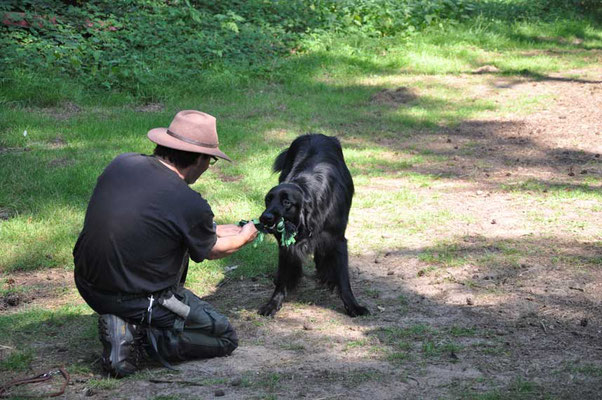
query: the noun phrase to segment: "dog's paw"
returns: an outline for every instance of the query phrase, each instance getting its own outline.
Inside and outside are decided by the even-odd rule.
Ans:
[[[347,313],[350,317],[354,317],[366,315],[370,315],[370,311],[365,307],[359,305],[355,307],[350,307],[346,309]]]
[[[277,312],[282,307],[279,305],[275,303],[277,302],[271,301],[264,305],[259,308],[258,313],[260,315],[265,316],[274,317]]]

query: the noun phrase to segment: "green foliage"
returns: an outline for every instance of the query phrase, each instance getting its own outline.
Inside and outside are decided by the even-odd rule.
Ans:
[[[472,8],[470,0],[300,0],[248,1],[234,0],[215,2],[196,0],[93,0],[71,4],[50,0],[11,0],[0,4],[0,12],[9,23],[0,25],[0,46],[4,49],[0,58],[0,71],[5,78],[0,83],[0,95],[11,87],[23,86],[25,90],[13,91],[8,97],[19,102],[52,105],[61,101],[60,90],[48,91],[42,89],[63,85],[65,80],[80,85],[88,90],[118,90],[147,99],[200,90],[211,85],[210,76],[227,71],[237,71],[236,76],[271,73],[278,58],[291,52],[302,51],[304,39],[326,32],[347,33],[371,36],[388,36],[411,33],[443,22],[467,18]],[[41,99],[35,93],[46,92]],[[237,82],[231,75],[230,85]]]
[[[321,41],[330,34],[365,37],[407,37],[432,27],[438,29],[477,19],[478,14],[494,20],[513,21],[536,18],[552,20],[577,9],[593,14],[601,9],[594,0],[553,1],[495,0],[230,0],[215,2],[200,0],[98,0],[67,2],[52,0],[11,0],[0,3],[0,14],[6,23],[0,24],[0,46],[3,50],[0,56],[0,103],[10,101],[48,106],[70,99],[65,93],[107,91],[119,91],[146,101],[211,91],[218,87],[238,85],[255,76],[272,76],[283,57],[307,50],[309,44]]]

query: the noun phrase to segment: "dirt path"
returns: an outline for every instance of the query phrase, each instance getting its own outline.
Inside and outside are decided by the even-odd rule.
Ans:
[[[242,344],[231,357],[182,364],[179,373],[157,370],[101,388],[90,388],[89,377],[83,374],[70,389],[67,398],[126,398],[130,399],[211,398],[407,399],[412,398],[539,398],[597,399],[602,385],[602,207],[599,194],[602,189],[602,70],[569,71],[540,80],[488,77],[477,96],[492,97],[501,102],[511,102],[526,96],[546,96],[546,106],[529,115],[503,115],[468,121],[433,135],[412,137],[411,147],[441,154],[441,162],[416,165],[411,171],[438,178],[426,186],[412,183],[405,175],[393,173],[356,189],[359,195],[379,196],[395,190],[410,190],[422,200],[415,208],[444,211],[450,216],[415,234],[380,228],[383,242],[396,244],[382,251],[365,253],[359,243],[352,244],[352,283],[358,299],[372,310],[372,316],[354,319],[344,316],[340,299],[315,283],[309,266],[302,285],[273,320],[257,316],[256,308],[272,294],[270,277],[224,281],[208,299],[228,315],[239,332]],[[348,235],[352,243],[373,215],[353,213]],[[411,145],[402,139],[387,143],[396,149],[407,149]],[[471,76],[457,78],[456,84],[470,84]],[[367,233],[378,238],[379,227]],[[399,224],[409,216],[401,213]],[[379,214],[378,203],[372,213]]]

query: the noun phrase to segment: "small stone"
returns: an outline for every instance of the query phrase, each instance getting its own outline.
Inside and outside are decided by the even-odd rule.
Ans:
[[[504,175],[508,177],[512,175],[510,172],[509,172]]]
[[[307,322],[307,321],[303,323],[303,329],[306,330],[312,330],[314,329],[313,325],[309,322]]]
[[[466,300],[467,305],[473,305],[474,303],[473,299],[471,297],[467,297]]]
[[[12,306],[14,307],[19,305],[21,301],[21,300],[18,294],[14,293],[9,293],[11,294],[6,295],[4,299],[5,303],[10,306]]]
[[[95,395],[97,393],[91,388],[87,388],[84,390],[84,394],[86,397],[90,397]]]
[[[385,311],[385,307],[379,306],[377,306],[377,310],[378,308],[379,312],[383,312]]]
[[[494,219],[492,219],[491,222],[491,224],[495,224],[498,222]]]
[[[221,389],[219,389],[215,391],[215,395],[216,397],[220,397],[225,396],[225,391]]]
[[[582,327],[586,327],[588,324],[588,320],[586,318],[582,318],[584,319],[581,319],[580,324]]]
[[[587,174],[588,172],[588,171],[584,169],[584,170],[581,171],[580,174]]]
[[[387,275],[391,276],[389,275],[394,275],[395,273],[395,271],[389,271],[388,270]]]
[[[499,72],[500,71],[496,66],[492,65],[484,65],[472,71],[475,74],[495,73]]]
[[[240,386],[242,383],[242,379],[240,377],[236,377],[238,378],[235,378],[230,382],[231,386]]]

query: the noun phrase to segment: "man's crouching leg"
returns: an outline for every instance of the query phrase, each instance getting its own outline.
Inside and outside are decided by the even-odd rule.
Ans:
[[[119,378],[133,374],[137,371],[140,354],[140,332],[137,326],[127,322],[115,315],[109,314],[104,314],[99,316],[98,324],[100,340],[103,345],[103,352],[101,360],[103,368],[112,375]]]
[[[162,329],[151,327],[149,332],[156,338],[157,348],[162,357],[169,361],[178,361],[225,356],[229,355],[238,347],[238,336],[226,317],[217,312],[209,303],[203,301],[187,289],[180,289],[176,295],[181,301],[191,307],[186,321],[181,318],[177,318],[172,329]]]

